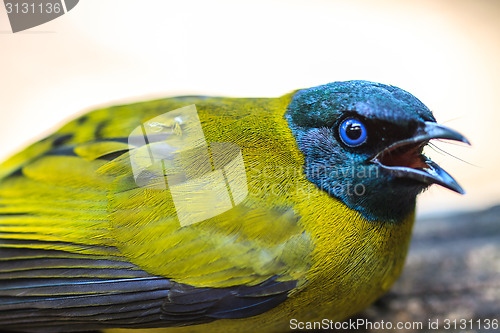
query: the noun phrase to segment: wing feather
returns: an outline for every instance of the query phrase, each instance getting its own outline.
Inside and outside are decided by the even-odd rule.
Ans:
[[[281,132],[260,137],[243,127],[260,123],[272,125],[274,114],[265,112],[271,102],[250,99],[232,100],[212,98],[186,97],[175,98],[98,110],[69,123],[56,133],[33,145],[0,166],[0,327],[5,329],[47,332],[89,330],[110,327],[153,327],[186,325],[206,322],[221,318],[243,318],[265,312],[283,302],[296,287],[303,284],[310,263],[311,241],[300,225],[300,220],[286,196],[272,200],[249,196],[229,211],[192,225],[181,228],[169,186],[158,187],[165,179],[165,172],[153,166],[144,165],[145,186],[138,185],[131,168],[130,155],[149,147],[129,146],[127,137],[133,129],[152,117],[196,102],[208,141],[230,141],[238,143],[245,157],[247,172],[257,165],[254,161],[258,156],[268,163],[286,164],[295,159],[276,142]],[[167,160],[168,171],[176,175],[197,173],[202,164],[180,159],[179,165]],[[255,141],[252,145],[242,141],[249,138]],[[260,153],[256,147],[266,147]]]

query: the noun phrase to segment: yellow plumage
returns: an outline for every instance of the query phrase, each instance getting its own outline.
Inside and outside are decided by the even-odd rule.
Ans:
[[[256,288],[267,281],[289,286],[282,301],[259,315],[238,319],[222,319],[196,326],[165,329],[169,331],[231,332],[252,331],[278,332],[288,329],[292,317],[300,321],[324,319],[342,320],[362,309],[388,290],[400,274],[409,243],[414,216],[413,212],[397,223],[370,220],[311,183],[304,174],[304,157],[284,116],[294,93],[279,98],[255,99],[180,97],[101,109],[87,114],[69,123],[53,134],[3,163],[0,168],[0,260],[0,281],[28,277],[49,282],[53,279],[77,281],[86,278],[101,279],[102,283],[152,278],[197,288],[234,288],[241,286]],[[249,192],[243,201],[232,209],[200,222],[185,226],[180,225],[170,190],[157,186],[165,180],[154,167],[143,166],[151,175],[146,186],[138,186],[130,163],[132,155],[141,156],[143,147],[130,147],[124,139],[138,126],[159,115],[192,104],[196,105],[206,142],[232,142],[241,149]],[[40,286],[4,292],[28,304],[24,307],[0,301],[0,309],[11,312],[13,318],[0,323],[2,327],[31,330],[38,324],[24,321],[19,312],[50,308],[52,303],[44,303],[44,298],[69,296],[100,300],[82,307],[121,306],[101,298],[108,294],[128,295],[123,286],[112,290],[91,292],[57,285],[44,292]],[[39,318],[64,318],[52,320],[42,319],[42,330],[60,320],[73,329],[79,325],[84,328],[135,327],[133,318],[128,323],[95,321],[76,313],[69,315],[55,310]],[[203,170],[203,162],[196,162],[200,152],[193,151],[163,165],[172,175],[209,174],[211,169]],[[189,124],[164,123],[162,129],[173,138],[181,138]],[[137,316],[158,315],[152,326],[161,326],[161,306]],[[193,214],[202,214],[213,207],[198,206],[193,202]],[[284,292],[252,293],[252,298],[269,297]],[[37,302],[28,301],[20,296],[37,297]]]

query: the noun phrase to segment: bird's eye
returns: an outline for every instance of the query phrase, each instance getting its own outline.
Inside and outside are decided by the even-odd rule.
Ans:
[[[350,118],[343,121],[339,127],[339,131],[340,137],[343,143],[350,147],[356,147],[361,145],[366,142],[367,138],[367,131],[365,125],[357,119]]]

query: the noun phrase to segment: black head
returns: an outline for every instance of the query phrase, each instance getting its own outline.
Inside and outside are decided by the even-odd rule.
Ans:
[[[462,189],[449,174],[422,154],[423,147],[432,139],[440,138],[468,142],[464,137],[455,131],[437,124],[430,110],[420,101],[409,93],[396,87],[365,81],[336,82],[298,91],[294,96],[287,110],[286,117],[297,141],[298,146],[304,155],[306,177],[320,188],[369,219],[395,222],[404,218],[414,210],[416,195],[430,185],[436,183],[463,194]]]

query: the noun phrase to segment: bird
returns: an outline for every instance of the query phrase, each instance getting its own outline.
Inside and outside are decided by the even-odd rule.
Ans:
[[[165,332],[282,332],[325,319],[335,323],[348,319],[386,293],[402,271],[412,233],[417,195],[435,183],[460,194],[466,193],[455,179],[422,152],[431,140],[442,139],[471,144],[461,133],[437,123],[430,109],[410,93],[395,86],[360,80],[334,82],[294,91],[277,98],[236,98],[205,96],[181,96],[102,108],[82,115],[0,164],[0,330],[27,332],[71,332],[95,330],[165,328]]]

